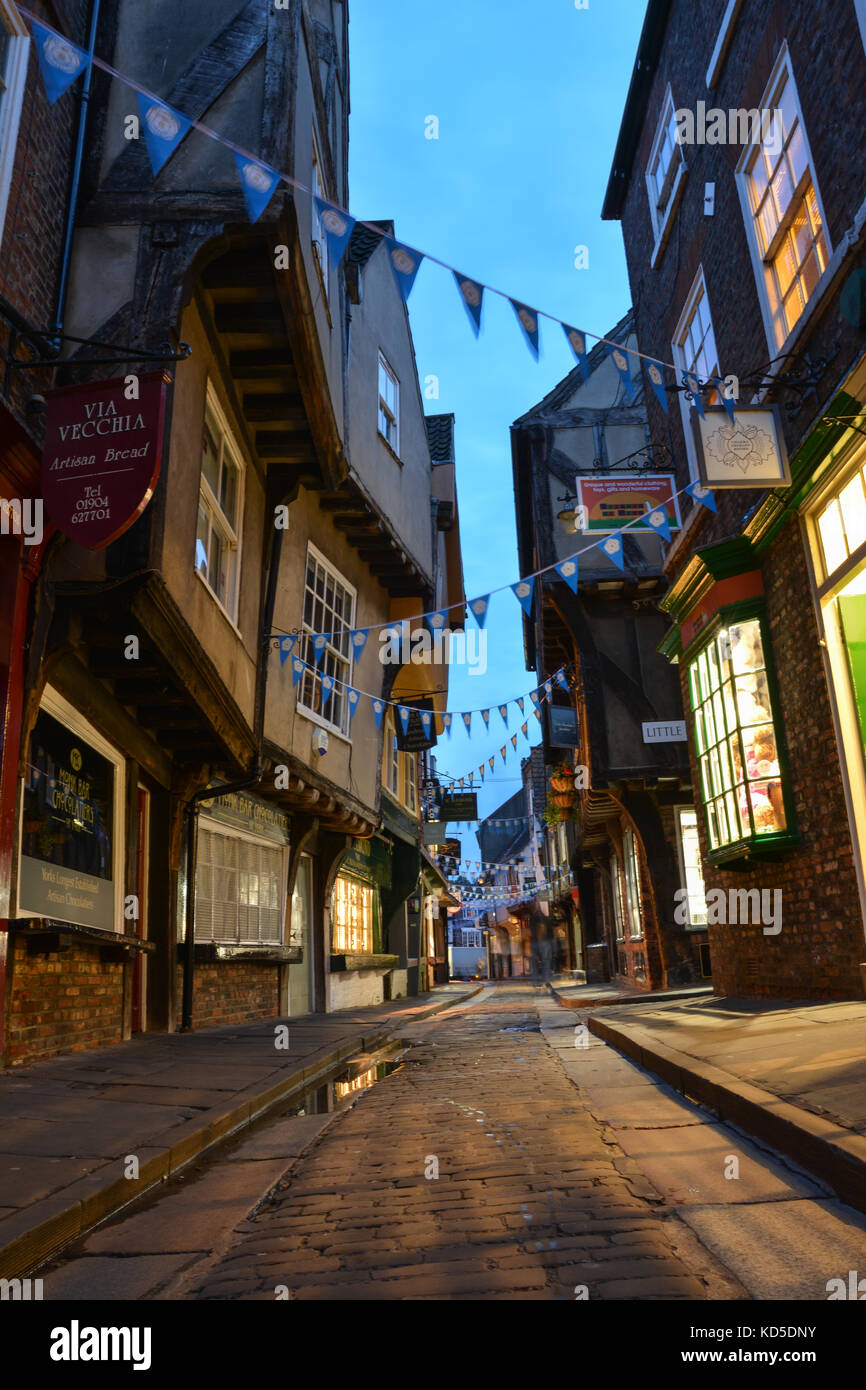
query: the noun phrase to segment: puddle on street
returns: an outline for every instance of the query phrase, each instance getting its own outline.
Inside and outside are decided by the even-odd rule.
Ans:
[[[296,1097],[286,1107],[278,1107],[269,1113],[268,1120],[278,1120],[298,1116],[328,1113],[339,1108],[404,1066],[405,1045],[398,1044],[383,1050],[349,1059],[339,1072],[303,1093],[300,1098]]]

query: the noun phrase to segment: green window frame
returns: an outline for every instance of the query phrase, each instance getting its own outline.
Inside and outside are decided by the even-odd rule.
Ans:
[[[787,847],[796,840],[789,774],[778,710],[778,696],[762,599],[724,607],[684,659],[699,776],[697,791],[705,819],[710,859],[716,862]]]

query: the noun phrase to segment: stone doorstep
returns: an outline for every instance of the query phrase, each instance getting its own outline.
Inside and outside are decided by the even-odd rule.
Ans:
[[[234,1094],[230,1100],[156,1137],[136,1150],[141,1159],[139,1180],[133,1181],[117,1175],[116,1163],[110,1161],[63,1190],[6,1216],[0,1224],[0,1278],[21,1278],[168,1177],[174,1176],[192,1160],[246,1127],[297,1091],[301,1092],[340,1061],[362,1050],[369,1051],[384,1045],[401,1026],[398,1016],[363,1036],[321,1055],[304,1065],[262,1091],[255,1083]],[[435,1000],[414,1022],[424,1021],[480,991],[476,990]]]
[[[734,1075],[659,1041],[650,1030],[618,1018],[615,1023],[595,1016],[588,1023],[591,1031],[686,1096],[707,1105],[722,1121],[736,1126],[751,1138],[764,1142],[802,1167],[808,1173],[827,1185],[842,1201],[866,1214],[866,1138]]]

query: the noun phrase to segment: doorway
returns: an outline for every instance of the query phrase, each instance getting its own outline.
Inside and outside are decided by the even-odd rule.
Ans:
[[[135,924],[135,935],[141,940],[147,940],[147,892],[149,845],[149,816],[150,794],[146,788],[139,784],[136,791],[136,831],[135,886],[138,908]],[[136,950],[132,967],[130,1028],[133,1035],[146,1030],[145,1010],[146,968],[146,952]]]
[[[311,857],[302,853],[297,870],[291,904],[292,938],[302,946],[302,961],[289,965],[289,1012],[292,1017],[308,1014],[313,1011],[313,953],[312,908],[313,880]]]

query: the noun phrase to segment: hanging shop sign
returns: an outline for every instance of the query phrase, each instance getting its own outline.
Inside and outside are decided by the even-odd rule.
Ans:
[[[440,802],[440,817],[443,825],[447,822],[461,822],[477,820],[477,793],[462,793],[443,793]]]
[[[431,697],[413,701],[410,706],[398,705],[398,716],[395,722],[395,733],[398,750],[416,752],[425,751],[434,746],[437,740],[435,722],[432,717],[433,703]],[[408,708],[409,712],[404,731],[403,720],[399,710]],[[422,710],[426,717],[422,719]]]
[[[669,531],[680,529],[681,523],[673,475],[643,476],[617,476],[605,477],[579,477],[576,481],[578,503],[585,509],[583,513],[585,531],[599,533],[615,532],[628,522],[630,533],[657,530],[648,520],[650,514],[660,511],[664,513]]]
[[[65,387],[47,393],[46,427],[40,484],[46,511],[59,530],[70,539],[91,550],[101,550],[129,529],[150,502],[160,472],[166,392],[171,379],[163,370],[136,376],[137,398],[128,399],[129,378]]]
[[[243,792],[220,793],[216,785],[213,800],[201,800],[200,809],[208,818],[237,829],[243,830],[282,845],[289,844],[289,821],[287,816],[272,804]]]
[[[432,848],[443,846],[447,839],[447,828],[445,820],[422,821],[422,842],[425,847]]]
[[[570,706],[560,706],[548,704],[546,711],[549,729],[549,742],[551,746],[562,748],[577,748],[579,744],[579,730],[576,710]]]
[[[113,880],[115,765],[44,710],[39,713],[30,741],[28,765],[23,787],[18,910],[20,916],[40,916],[111,931],[115,929],[115,886]]]
[[[789,485],[791,481],[789,462],[783,434],[781,414],[777,406],[742,406],[738,404],[733,422],[724,407],[704,407],[702,414],[695,406],[691,407],[691,419],[701,483],[710,488],[762,489]]]

